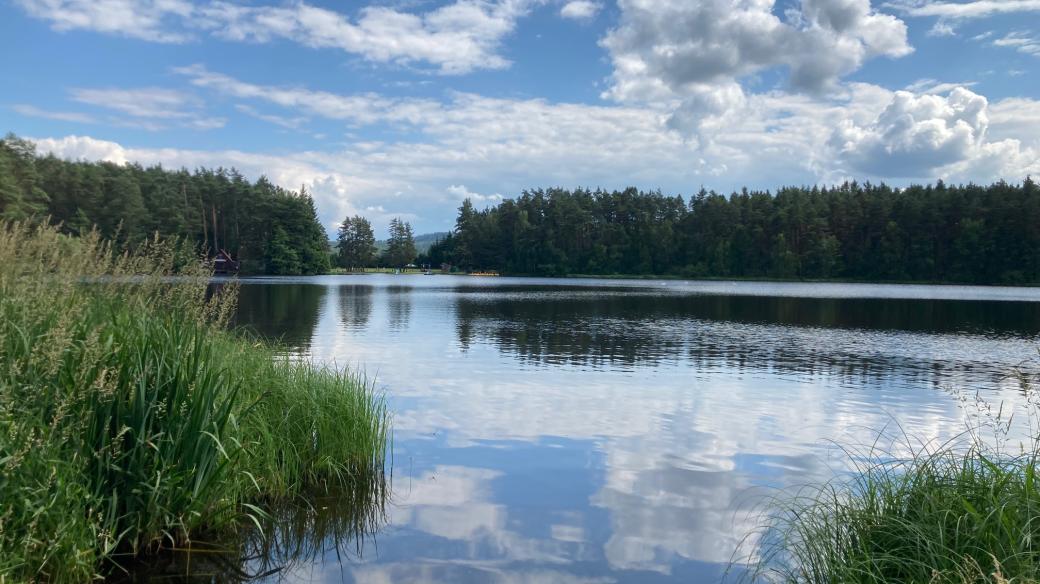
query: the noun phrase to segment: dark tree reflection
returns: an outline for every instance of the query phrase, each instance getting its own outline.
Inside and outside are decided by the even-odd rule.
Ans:
[[[373,287],[365,285],[340,285],[338,289],[340,308],[340,316],[342,323],[347,329],[354,330],[364,329],[367,325],[371,316],[373,303]]]
[[[389,286],[385,289],[388,296],[388,316],[390,328],[397,330],[404,329],[408,327],[411,316],[412,304],[412,299],[411,295],[413,290],[411,286]]]
[[[264,285],[244,284],[239,287],[239,300],[233,321],[233,325],[254,333],[264,338],[280,342],[290,349],[303,350],[309,348],[313,334],[318,322],[323,301],[329,290],[324,285],[294,284]]]
[[[949,364],[938,353],[944,348],[940,335],[958,334],[965,344],[975,335],[992,339],[1034,336],[1040,331],[1040,304],[1019,302],[976,302],[927,300],[830,299],[742,296],[644,294],[567,291],[541,295],[499,289],[461,291],[455,304],[458,341],[463,348],[481,340],[524,360],[545,364],[631,367],[673,361],[687,362],[699,369],[722,368],[738,371],[765,371],[809,376],[823,374],[845,377],[877,377],[897,371],[916,380],[940,383],[954,374],[983,375],[990,381],[1008,372],[1003,368],[986,371],[986,362]],[[899,345],[906,342],[934,343],[934,353],[903,351]]]

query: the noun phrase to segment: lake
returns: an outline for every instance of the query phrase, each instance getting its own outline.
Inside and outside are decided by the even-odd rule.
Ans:
[[[946,440],[965,431],[965,416],[956,393],[973,404],[975,391],[990,403],[1022,404],[1020,386],[1008,374],[1036,357],[1040,341],[1040,289],[945,286],[537,279],[368,275],[244,280],[236,323],[266,336],[281,338],[290,354],[341,367],[362,368],[386,394],[395,416],[391,491],[373,530],[362,539],[326,537],[304,557],[296,557],[265,579],[280,581],[361,582],[708,582],[720,580],[744,537],[756,531],[765,499],[842,474],[849,466],[838,445],[868,445],[882,428],[899,428],[921,440]],[[336,514],[336,500],[322,502],[322,512]]]

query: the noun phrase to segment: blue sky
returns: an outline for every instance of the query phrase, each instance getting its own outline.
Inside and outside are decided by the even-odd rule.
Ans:
[[[289,188],[307,185],[329,229],[346,214],[366,214],[381,231],[394,215],[410,220],[419,232],[448,229],[464,197],[486,206],[529,187],[641,187],[688,195],[698,190],[866,180],[903,184],[931,181],[1019,181],[1040,168],[1040,0],[410,0],[374,2],[253,0],[0,0],[0,128],[36,140],[39,150],[67,157],[182,166],[235,166],[253,178],[263,174]]]

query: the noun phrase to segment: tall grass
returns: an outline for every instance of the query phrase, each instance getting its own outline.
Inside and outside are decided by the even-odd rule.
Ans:
[[[239,536],[230,541],[193,543],[188,547],[162,550],[158,553],[135,560],[129,573],[113,572],[113,580],[117,582],[133,582],[183,579],[189,566],[192,581],[237,582],[260,580],[273,574],[288,575],[287,580],[299,568],[310,570],[314,562],[330,554],[360,556],[367,537],[385,522],[386,484],[378,481],[362,481],[347,489],[334,489],[306,498],[299,497],[280,503],[262,516],[257,525],[246,525]]]
[[[778,499],[768,526],[762,532],[758,559],[746,578],[753,581],[795,583],[1027,583],[1040,582],[1040,481],[1037,476],[1040,442],[1034,423],[1029,424],[1032,440],[1009,447],[1013,416],[1007,417],[1001,408],[995,412],[978,398],[979,407],[966,434],[944,444],[917,443],[902,433],[898,438],[910,455],[897,458],[874,445],[862,452],[847,452],[854,463],[853,479],[805,489],[792,499]],[[1023,383],[1033,422],[1037,419],[1037,396],[1030,383]],[[984,429],[995,430],[992,437]]]
[[[82,581],[95,577],[102,560],[122,554],[132,555],[231,530],[245,520],[260,524],[266,503],[320,489],[341,489],[381,480],[389,433],[385,404],[363,378],[280,357],[276,348],[225,330],[237,294],[234,284],[208,294],[210,270],[186,247],[154,240],[132,253],[118,253],[95,235],[72,240],[52,228],[0,223],[0,581]]]

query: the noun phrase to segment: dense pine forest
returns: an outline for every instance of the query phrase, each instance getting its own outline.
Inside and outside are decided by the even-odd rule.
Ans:
[[[0,219],[49,218],[67,232],[79,235],[96,227],[102,236],[129,247],[157,233],[161,236],[187,238],[210,250],[227,250],[242,263],[242,272],[291,275],[324,273],[330,268],[327,236],[318,219],[313,201],[305,191],[293,192],[274,185],[264,177],[252,183],[233,169],[168,170],[160,166],[121,165],[104,162],[67,161],[51,156],[38,156],[32,143],[10,135],[0,141]]]
[[[726,196],[703,190],[688,200],[659,192],[546,189],[532,190],[481,211],[467,201],[460,207],[455,229],[418,258],[419,263],[532,275],[673,275],[686,277],[820,279],[1018,284],[1040,282],[1040,188],[1029,178],[1019,185],[999,182],[989,186],[938,184],[897,189],[882,185],[849,183],[831,188],[783,188],[775,192],[746,190]],[[131,246],[154,234],[188,238],[211,250],[225,249],[242,262],[243,272],[290,275],[325,273],[330,267],[329,244],[310,195],[286,190],[263,178],[252,183],[233,169],[167,170],[160,166],[72,161],[37,154],[32,143],[10,135],[0,142],[0,219],[49,218],[68,233],[79,234],[96,227],[103,236]],[[340,265],[363,265],[384,257],[373,250],[362,258],[335,257]],[[372,246],[369,224],[365,249]]]
[[[434,246],[422,261],[452,264],[463,269],[496,269],[507,273],[549,275],[586,274],[666,274],[695,277],[838,279],[880,281],[958,282],[1019,284],[1040,282],[1040,190],[1029,178],[1021,185],[1006,184],[951,186],[943,184],[896,189],[883,185],[849,183],[833,188],[783,188],[775,193],[744,191],[727,196],[703,190],[690,199],[631,189],[615,192],[553,189],[525,191],[520,197],[477,211],[468,201],[460,208],[455,233]]]

